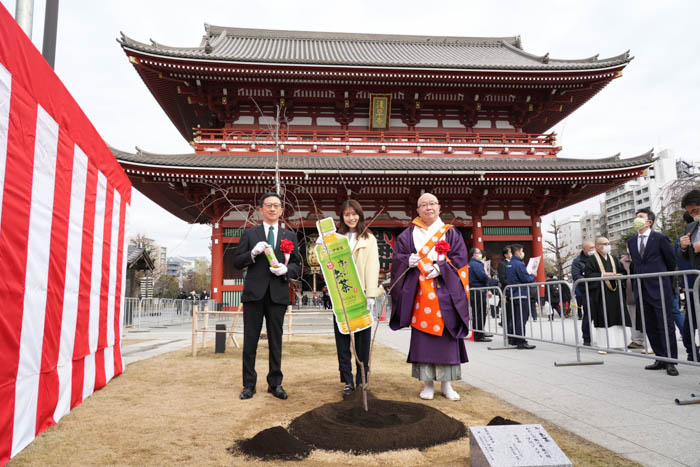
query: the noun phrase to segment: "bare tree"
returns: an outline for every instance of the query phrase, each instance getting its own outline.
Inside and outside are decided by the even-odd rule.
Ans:
[[[657,227],[673,241],[682,236],[685,229],[685,223],[683,220],[683,210],[681,207],[681,201],[684,195],[691,190],[700,188],[700,174],[693,174],[691,175],[679,178],[668,183],[660,190],[659,198],[660,206],[657,216]]]
[[[562,253],[564,249],[569,246],[566,242],[561,239],[562,233],[562,229],[565,224],[560,224],[554,219],[547,234],[553,235],[553,240],[545,240],[545,252],[550,253],[554,258],[554,262],[553,266],[556,273],[559,278],[562,278],[564,274],[564,265],[576,254],[573,252]]]

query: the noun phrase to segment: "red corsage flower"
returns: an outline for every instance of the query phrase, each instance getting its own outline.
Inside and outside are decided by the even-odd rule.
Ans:
[[[443,255],[450,251],[451,248],[449,243],[446,241],[442,240],[438,242],[437,243],[435,247],[436,252],[440,255]]]
[[[282,239],[280,243],[280,250],[282,253],[289,254],[293,251],[294,247],[294,246],[293,242],[287,239]]]

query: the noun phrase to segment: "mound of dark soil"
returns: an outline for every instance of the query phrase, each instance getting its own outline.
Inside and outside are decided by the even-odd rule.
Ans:
[[[277,426],[261,431],[252,438],[244,440],[237,441],[238,450],[246,455],[265,460],[300,460],[306,458],[309,454],[311,450],[310,446],[291,435],[282,426]]]
[[[504,418],[500,416],[495,416],[487,425],[487,426],[508,425],[520,425],[520,423],[516,421],[510,419]]]
[[[289,431],[293,436],[314,447],[320,449],[360,453],[373,453],[401,449],[425,448],[461,438],[466,435],[466,426],[461,422],[427,405],[416,403],[391,401],[372,398],[368,400],[369,411],[365,412],[357,397],[339,402],[329,403],[305,413],[293,420],[289,427]]]

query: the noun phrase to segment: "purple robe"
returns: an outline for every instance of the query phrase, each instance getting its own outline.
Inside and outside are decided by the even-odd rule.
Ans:
[[[464,339],[469,333],[469,306],[463,285],[456,270],[443,260],[436,262],[441,273],[434,281],[440,307],[445,325],[443,334],[439,336],[428,334],[411,327],[411,339],[407,362],[412,363],[457,364],[468,362]],[[415,226],[411,225],[398,236],[393,253],[391,272],[392,279],[391,288],[392,312],[389,326],[394,331],[411,325],[416,294],[419,289],[419,268],[409,268],[408,259],[412,253],[417,253],[412,233]],[[458,270],[468,264],[468,255],[461,233],[452,227],[442,238],[450,244],[450,250],[446,255]]]

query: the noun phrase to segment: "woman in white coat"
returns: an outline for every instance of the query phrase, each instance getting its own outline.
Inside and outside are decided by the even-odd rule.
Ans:
[[[341,215],[339,224],[338,233],[345,235],[348,239],[360,280],[367,298],[367,308],[373,312],[376,298],[383,294],[383,289],[378,285],[379,267],[380,269],[377,242],[371,231],[365,227],[365,216],[359,203],[354,200],[347,200],[341,207]],[[345,385],[343,391],[343,397],[348,397],[354,392],[356,385],[360,385],[362,381],[360,366],[357,365],[355,381],[353,383],[352,366],[352,354],[350,348],[350,336],[346,334],[340,334],[337,323],[334,327],[339,366],[340,379]],[[355,347],[358,358],[363,362],[366,376],[369,368],[368,364],[370,349],[372,328],[354,333]]]

